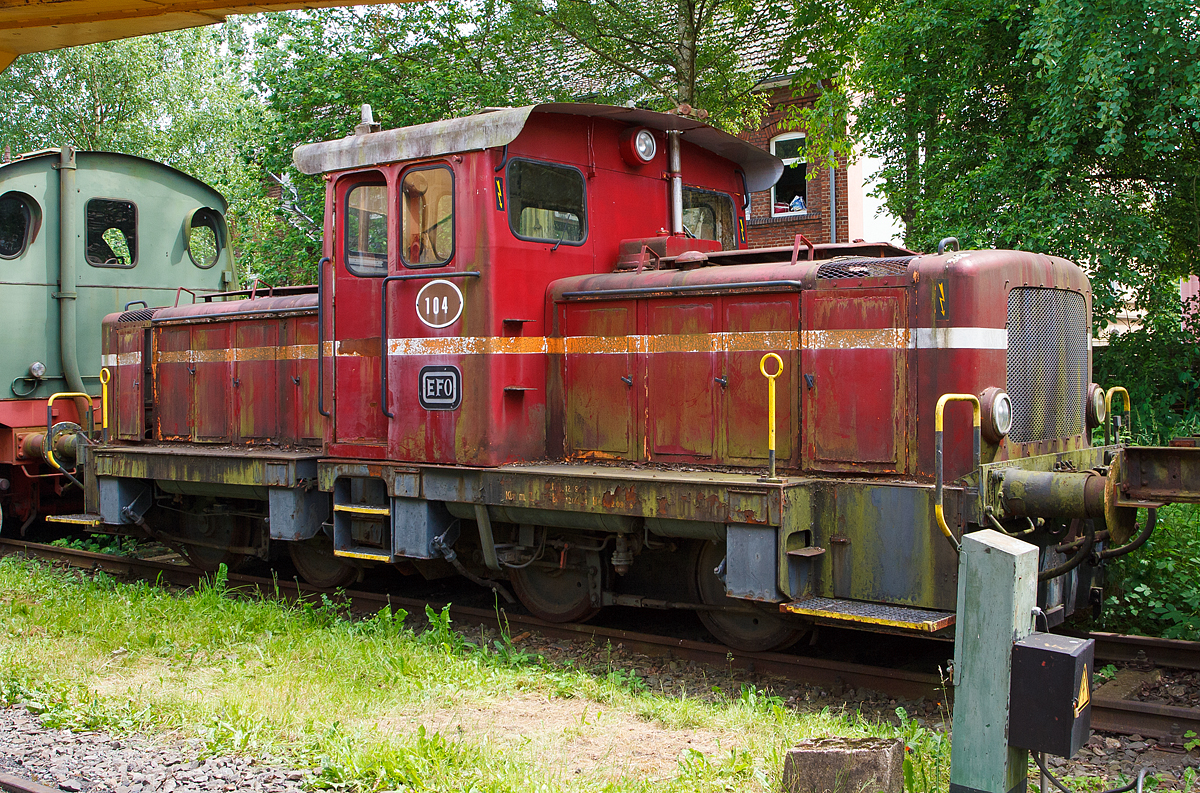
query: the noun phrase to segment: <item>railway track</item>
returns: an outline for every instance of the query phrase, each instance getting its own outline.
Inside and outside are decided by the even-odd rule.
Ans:
[[[780,675],[812,685],[871,689],[898,698],[942,698],[945,694],[942,679],[933,674],[782,653],[741,652],[717,644],[608,627],[573,623],[549,623],[532,616],[451,604],[450,612],[454,622],[498,627],[503,620],[509,629],[536,631],[549,638],[619,643],[631,650],[648,655],[666,655],[725,668],[731,666],[752,672]],[[1188,730],[1200,734],[1200,710],[1110,697],[1100,687],[1092,698],[1092,725],[1095,730],[1157,737],[1162,744],[1182,744]],[[82,569],[180,586],[195,586],[207,575],[194,567],[166,562],[137,559],[0,538],[0,556],[17,553],[65,563]],[[1200,643],[1104,633],[1086,634],[1096,640],[1096,664],[1121,662],[1200,671]],[[278,579],[230,573],[229,586],[288,599],[315,598],[331,591]],[[440,608],[443,604],[411,597],[352,590],[343,592],[355,610],[368,611],[390,605],[421,615],[427,604]]]

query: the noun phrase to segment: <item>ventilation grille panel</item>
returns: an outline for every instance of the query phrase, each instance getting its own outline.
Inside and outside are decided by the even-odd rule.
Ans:
[[[1007,359],[1007,390],[1013,405],[1011,441],[1025,443],[1071,436],[1083,432],[1086,391],[1089,377],[1089,334],[1085,299],[1080,293],[1056,289],[1021,287],[1010,290],[1007,311],[1008,344]]]
[[[903,274],[914,257],[909,257],[835,259],[821,264],[817,272],[817,278],[822,280],[829,279],[881,277]]]
[[[137,310],[127,311],[121,314],[118,318],[118,323],[128,323],[148,321],[154,316],[158,309],[152,308],[146,308]]]

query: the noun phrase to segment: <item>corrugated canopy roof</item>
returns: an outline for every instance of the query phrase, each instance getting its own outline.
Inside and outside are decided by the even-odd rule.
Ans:
[[[743,169],[749,192],[765,190],[777,181],[784,167],[780,160],[762,149],[702,122],[685,117],[634,108],[589,104],[552,103],[492,111],[471,116],[348,137],[336,140],[299,146],[294,153],[295,166],[303,173],[314,174],[505,146],[520,134],[532,112],[601,117],[658,130],[681,130],[687,141],[735,163]]]
[[[17,55],[218,23],[223,22],[228,15],[251,14],[272,11],[355,5],[380,4],[386,0],[298,0],[248,2],[233,0],[0,0],[0,71],[6,68]]]

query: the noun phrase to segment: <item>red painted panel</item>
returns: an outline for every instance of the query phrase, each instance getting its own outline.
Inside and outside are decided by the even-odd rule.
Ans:
[[[713,457],[715,420],[714,411],[714,389],[720,389],[715,380],[715,352],[668,352],[673,339],[661,337],[672,335],[707,334],[715,331],[715,299],[698,301],[674,299],[648,303],[646,307],[646,326],[652,351],[647,355],[648,433],[652,455],[690,456],[697,458]]]
[[[905,448],[904,437],[906,397],[907,331],[905,289],[841,289],[804,292],[803,308],[802,373],[812,378],[812,387],[804,386],[804,466],[819,470],[896,471],[903,467]]]
[[[782,374],[776,379],[776,449],[779,465],[794,461],[796,451],[799,351],[782,345],[770,350],[754,341],[758,336],[750,336],[744,345],[738,343],[738,337],[731,335],[730,350],[724,354],[724,376],[728,383],[721,396],[721,415],[724,438],[724,457],[728,460],[767,460],[768,454],[768,381],[760,372],[760,360],[768,351],[774,351],[784,362]],[[723,330],[730,334],[772,332],[782,334],[799,332],[798,295],[782,294],[758,299],[747,296],[722,298]],[[773,373],[778,366],[771,360],[768,371]],[[737,350],[741,346],[752,346],[750,351]]]
[[[192,365],[188,361],[188,352],[191,348],[191,328],[187,326],[166,326],[154,331],[155,372],[154,389],[158,440],[191,440],[194,391],[193,376],[190,372]]]
[[[637,391],[641,379],[636,370],[636,356],[630,352],[616,352],[609,349],[620,345],[615,340],[636,334],[636,309],[632,300],[619,303],[569,305],[566,316],[566,333],[574,339],[565,357],[565,434],[568,454],[600,453],[626,458],[637,458],[634,418]]]
[[[280,430],[283,443],[320,444],[324,433],[324,421],[318,412],[317,389],[317,332],[316,317],[294,317],[283,322],[280,335],[279,391]]]
[[[192,327],[191,341],[196,360],[194,364],[194,395],[193,424],[195,440],[226,443],[231,441],[231,421],[230,398],[232,371],[229,353],[231,337],[231,322]]]
[[[144,380],[144,349],[145,329],[139,326],[116,326],[112,332],[117,360],[116,367],[109,367],[112,379],[110,386],[111,395],[109,409],[110,432],[114,437],[126,440],[142,440],[144,436],[144,393],[142,385]]]
[[[236,440],[244,442],[269,441],[278,434],[278,406],[277,355],[278,321],[261,319],[234,323],[236,358],[233,364],[234,379],[232,392],[235,414]]]

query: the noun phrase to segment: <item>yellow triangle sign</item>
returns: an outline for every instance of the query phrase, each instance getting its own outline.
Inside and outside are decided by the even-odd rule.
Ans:
[[[1075,718],[1078,718],[1086,707],[1090,704],[1090,697],[1089,674],[1086,664],[1084,664],[1077,701],[1074,711]]]

